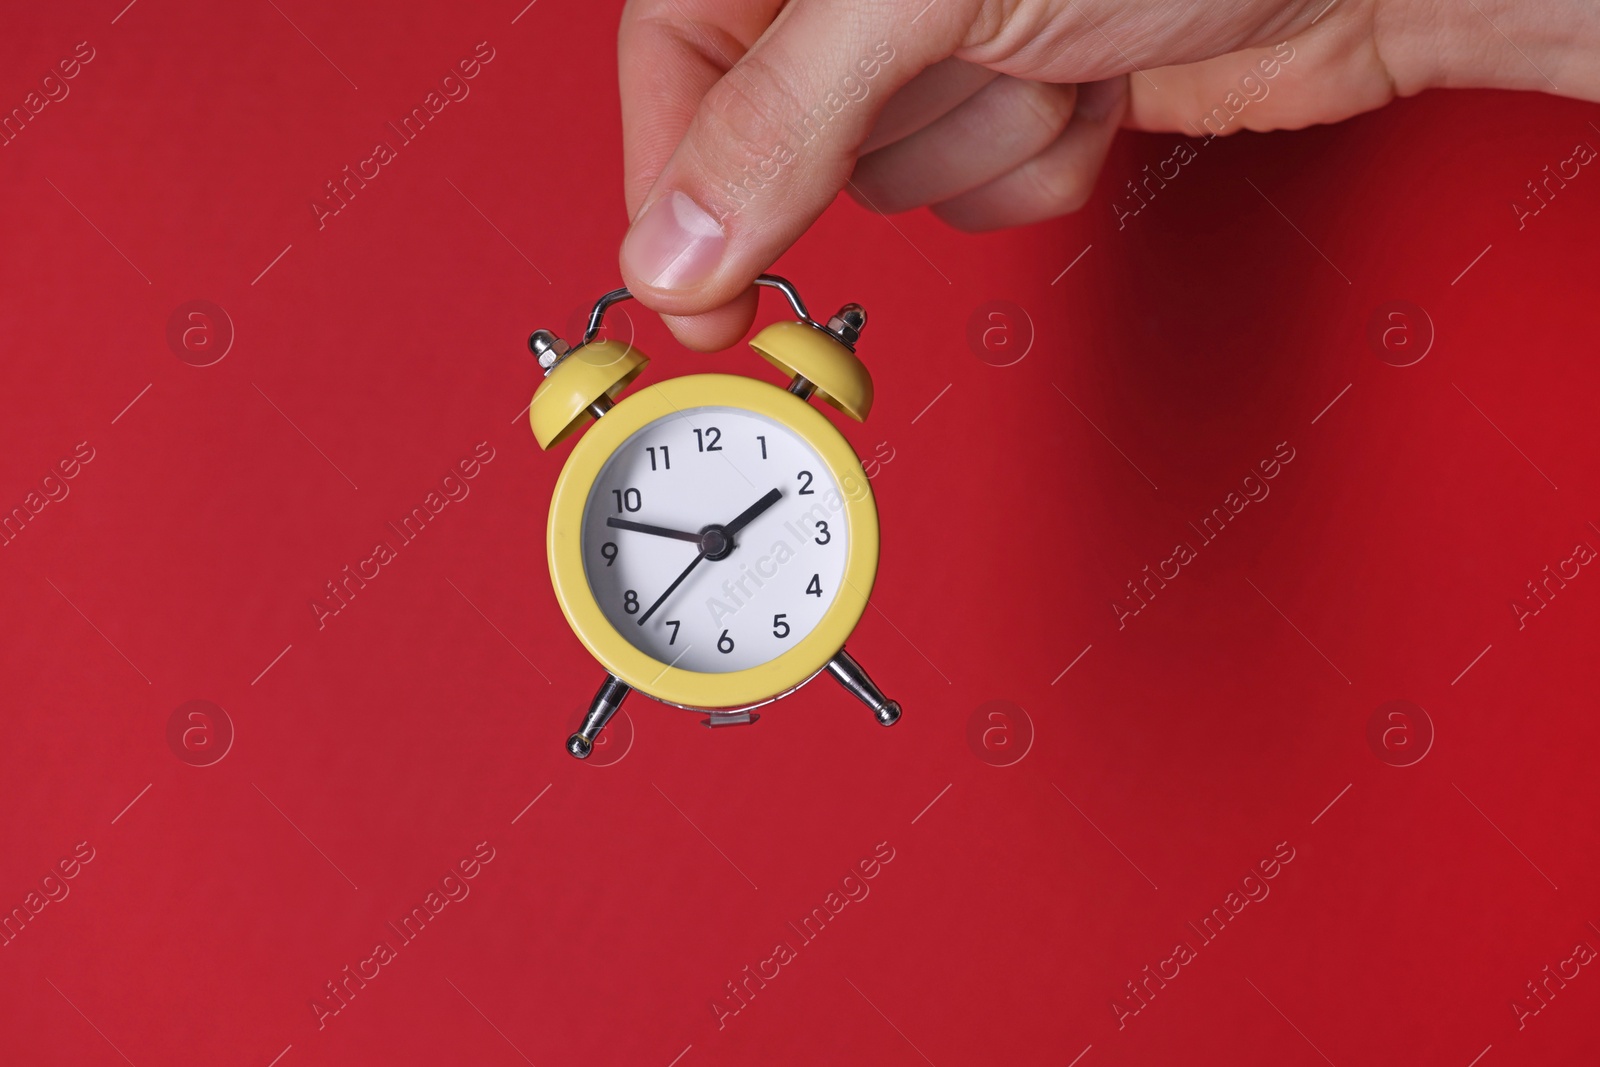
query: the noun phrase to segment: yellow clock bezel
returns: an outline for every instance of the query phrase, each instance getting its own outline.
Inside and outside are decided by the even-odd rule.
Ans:
[[[841,433],[806,401],[766,381],[725,374],[698,374],[661,381],[625,397],[590,428],[571,453],[557,481],[550,506],[547,542],[549,567],[558,604],[579,640],[610,673],[642,693],[672,704],[695,709],[737,708],[773,700],[811,679],[841,649],[863,613],[875,579],[879,555],[879,524],[871,489],[859,457]],[[589,494],[605,464],[626,440],[649,423],[673,413],[700,407],[729,407],[752,412],[789,428],[815,450],[838,487],[848,525],[847,552],[841,588],[818,624],[797,645],[764,664],[728,673],[696,672],[670,666],[637,648],[613,626],[600,607],[589,584],[582,556],[582,522]]]

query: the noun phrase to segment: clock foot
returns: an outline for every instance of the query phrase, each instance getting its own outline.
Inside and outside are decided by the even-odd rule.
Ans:
[[[609,673],[594,698],[579,730],[568,738],[566,747],[570,754],[579,759],[586,759],[592,751],[595,740],[610,719],[621,706],[631,688]]]
[[[861,666],[847,651],[841,649],[835,657],[828,663],[826,668],[844,688],[870,708],[879,723],[884,726],[892,726],[901,716],[901,707],[897,702],[887,699]]]

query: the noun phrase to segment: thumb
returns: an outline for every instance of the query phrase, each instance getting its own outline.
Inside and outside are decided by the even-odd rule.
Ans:
[[[861,3],[857,0],[794,0],[742,58],[705,94],[679,143],[647,195],[623,243],[620,256],[623,279],[637,298],[657,311],[676,316],[703,314],[734,301],[817,219],[848,181],[859,149],[888,98],[923,69],[955,50],[967,26],[961,20],[970,0]]]

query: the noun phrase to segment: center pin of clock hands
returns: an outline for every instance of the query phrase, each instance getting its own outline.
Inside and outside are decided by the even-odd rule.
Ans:
[[[637,623],[642,626],[703,560],[717,561],[726,558],[736,546],[734,536],[761,514],[782,498],[781,490],[774,488],[728,523],[709,525],[697,534],[692,534],[611,517],[607,521],[608,526],[677,539],[692,541],[698,544],[699,552],[684,570],[640,617]]]

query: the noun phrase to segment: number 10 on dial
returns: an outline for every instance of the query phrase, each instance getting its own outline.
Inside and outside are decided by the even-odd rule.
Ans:
[[[741,375],[706,374],[667,379],[616,400],[647,362],[630,344],[595,338],[606,307],[630,295],[619,289],[597,302],[582,344],[574,348],[541,330],[529,342],[547,373],[529,411],[535,436],[547,448],[593,422],[566,462],[551,501],[547,546],[553,584],[561,609],[578,637],[609,673],[567,749],[584,759],[604,725],[634,688],[667,704],[710,711],[709,725],[755,721],[747,709],[779,698],[825,670],[870,708],[878,722],[891,726],[901,715],[842,646],[865,609],[878,564],[878,516],[862,463],[846,440],[806,399],[816,395],[858,419],[865,418],[872,396],[870,377],[852,350],[866,316],[850,304],[824,326],[810,319],[792,285],[765,275],[760,283],[780,289],[800,315],[799,321],[775,323],[750,342],[756,351],[791,377],[788,389]]]

